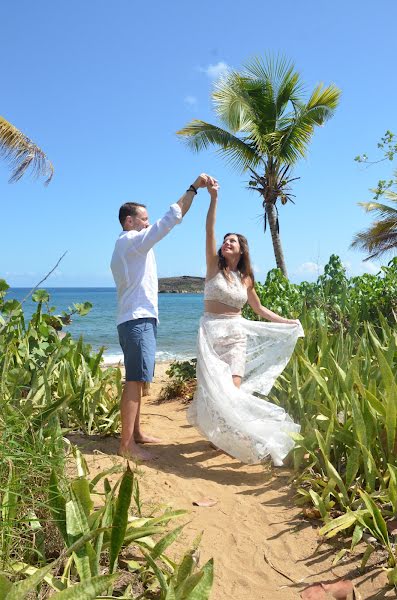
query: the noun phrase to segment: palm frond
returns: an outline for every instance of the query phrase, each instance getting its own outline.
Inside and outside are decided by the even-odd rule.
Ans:
[[[338,105],[341,94],[341,91],[336,86],[332,84],[326,87],[322,84],[319,84],[312,93],[306,105],[306,113],[314,125],[322,125],[325,121],[333,116]]]
[[[227,160],[242,171],[245,171],[249,166],[256,165],[262,162],[262,157],[257,151],[253,143],[248,139],[242,139],[221,128],[199,120],[194,120],[176,133],[185,139],[185,141],[189,148],[197,152],[207,148],[212,145],[218,146],[219,151],[222,155],[226,156]]]
[[[333,115],[340,96],[340,91],[335,86],[331,85],[324,89],[320,84],[313,92],[309,100],[306,104],[299,102],[295,104],[296,112],[292,119],[289,115],[279,121],[279,156],[284,162],[288,162],[292,164],[305,155],[307,147],[314,132],[314,127],[321,124]]]
[[[271,55],[267,55],[264,60],[259,57],[255,57],[249,62],[244,65],[245,72],[254,78],[271,84],[274,94],[273,99],[276,100],[276,98],[285,81],[289,79],[295,68],[292,62],[282,55],[274,57]]]
[[[0,116],[0,155],[8,162],[12,172],[9,182],[17,182],[26,172],[30,167],[35,177],[41,176],[46,177],[45,185],[49,183],[53,175],[54,169],[52,164],[48,159],[44,152],[25,135],[19,130],[4,118]]]
[[[384,219],[394,219],[397,226],[397,208],[384,204],[373,202],[360,202],[359,205],[363,207],[366,212],[374,212],[377,218]]]
[[[225,76],[219,79],[215,84],[212,96],[216,114],[225,126],[235,133],[239,131],[247,129],[247,122],[250,121],[252,110],[250,99],[246,85],[248,82],[238,73],[231,71]]]
[[[255,81],[257,86],[260,82],[260,89],[261,97],[258,103],[260,110],[258,113],[259,118],[257,122],[266,115],[268,119],[273,118],[272,129],[274,130],[278,129],[278,120],[283,116],[285,111],[290,103],[292,110],[296,102],[298,102],[303,90],[303,84],[299,74],[295,69],[294,64],[281,56],[276,58],[268,57],[265,63],[260,58],[256,58],[245,66],[246,72],[251,79]],[[269,127],[266,127],[266,131],[269,131]]]
[[[370,202],[363,202],[357,203],[363,207],[366,212],[374,212],[379,216],[390,216],[394,215],[397,220],[397,193],[390,190],[384,192],[383,196],[391,202],[391,203],[396,205],[396,207],[390,206],[377,202],[372,201]],[[375,189],[371,189],[371,192],[375,193],[377,191]]]
[[[218,145],[221,153],[228,156],[239,168],[246,169],[252,157],[252,165],[258,164],[262,158],[264,165],[270,161],[272,165],[293,164],[305,155],[315,127],[332,116],[338,103],[340,92],[333,84],[325,88],[322,84],[316,87],[307,102],[302,97],[303,85],[299,74],[291,62],[282,57],[268,57],[266,61],[256,58],[246,65],[243,72],[230,71],[215,84],[215,88],[212,95],[217,116],[225,126],[225,129],[196,120],[179,133],[190,137],[189,147],[197,151],[211,144]]]
[[[382,228],[380,228],[378,223],[376,223],[366,230],[358,233],[354,238],[351,247],[360,249],[369,254],[364,260],[368,260],[382,256],[393,252],[397,253],[397,230],[388,229],[385,223],[382,224]]]
[[[355,248],[359,248],[370,254],[365,260],[383,255],[392,251],[397,252],[397,212],[394,208],[391,214],[384,210],[385,206],[381,205],[382,209],[376,207],[372,208],[379,214],[384,216],[382,219],[371,224],[367,229],[357,233],[352,242],[351,247]]]
[[[277,132],[278,139],[274,151],[280,161],[292,165],[305,156],[308,144],[313,133],[313,128],[307,121],[307,119],[299,115],[291,121],[286,119],[286,124],[282,123],[283,127]]]

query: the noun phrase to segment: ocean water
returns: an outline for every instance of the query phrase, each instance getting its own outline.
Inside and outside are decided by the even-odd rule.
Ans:
[[[55,314],[60,314],[63,310],[67,311],[75,303],[91,302],[93,306],[92,310],[83,318],[75,314],[71,324],[63,329],[77,339],[80,335],[96,350],[103,346],[105,347],[104,358],[107,363],[116,362],[122,359],[122,355],[118,340],[116,325],[116,307],[117,303],[116,290],[112,288],[46,288],[50,296],[50,306],[56,306]],[[185,359],[194,357],[196,353],[195,345],[199,320],[203,310],[203,294],[159,294],[159,313],[160,323],[158,327],[157,349],[156,360],[160,362],[175,359]],[[13,288],[7,293],[7,298],[14,298],[21,301],[30,290],[26,288]],[[24,303],[24,310],[27,317],[31,315],[37,305],[30,299]]]

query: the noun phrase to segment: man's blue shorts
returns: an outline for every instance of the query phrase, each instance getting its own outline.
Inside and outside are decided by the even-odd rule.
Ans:
[[[120,344],[124,354],[125,376],[125,381],[136,381],[151,382],[154,374],[157,331],[157,320],[154,318],[139,318],[124,322],[117,326]]]

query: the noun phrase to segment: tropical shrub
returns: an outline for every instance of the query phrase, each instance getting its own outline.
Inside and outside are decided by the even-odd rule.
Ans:
[[[101,369],[102,349],[97,353],[93,353],[90,346],[84,343],[82,339],[76,341],[68,334],[61,337],[58,332],[70,319],[70,314],[54,315],[55,309],[49,306],[50,296],[45,290],[37,290],[31,298],[37,303],[37,307],[30,320],[26,322],[21,304],[15,300],[6,300],[8,287],[4,280],[0,280],[0,338],[1,404],[9,406],[9,410],[19,410],[27,418],[33,418],[36,412],[44,409],[57,411],[62,426],[69,428],[77,428],[89,434],[93,432],[112,433],[118,430],[119,422],[119,399],[121,392],[121,374],[119,369],[113,368]],[[89,311],[92,306],[88,303],[74,305],[73,311],[83,316]]]
[[[377,329],[370,323],[359,324],[351,323],[349,332],[340,327],[338,332],[330,333],[323,323],[312,320],[306,331],[306,338],[300,342],[289,364],[274,387],[269,399],[282,405],[293,418],[301,424],[301,433],[293,436],[296,442],[293,454],[299,503],[313,505],[319,518],[326,524],[322,532],[330,537],[344,529],[354,530],[353,548],[366,530],[388,551],[390,567],[394,567],[397,560],[387,522],[397,515],[397,331],[381,316]]]
[[[58,528],[61,541],[58,558],[47,564],[40,545],[37,549],[37,555],[41,558],[32,563],[10,559],[7,564],[9,577],[2,576],[0,583],[9,593],[1,598],[23,598],[39,585],[43,588],[43,593],[47,596],[46,588],[54,590],[51,597],[62,599],[96,598],[99,593],[106,591],[108,598],[124,597],[157,598],[163,600],[174,598],[189,600],[208,599],[213,579],[213,565],[211,559],[201,569],[197,568],[194,556],[199,539],[179,562],[174,562],[164,553],[178,537],[185,526],[181,525],[171,531],[167,530],[167,524],[187,511],[168,511],[156,516],[143,516],[138,482],[128,465],[120,480],[111,486],[107,475],[121,469],[116,467],[95,476],[92,480],[88,480],[85,463],[79,451],[74,449],[79,474],[69,482],[59,483],[55,472],[51,473],[48,489],[48,500],[53,524]],[[44,525],[36,515],[34,520],[36,532],[42,529]],[[96,489],[103,480],[103,492]],[[102,500],[98,508],[98,498]]]
[[[270,270],[264,284],[256,283],[256,290],[263,305],[277,313],[290,318],[310,319],[314,318],[328,325],[329,330],[338,331],[340,325],[349,330],[351,322],[355,326],[368,320],[376,326],[380,325],[382,316],[391,324],[396,323],[397,307],[397,257],[391,260],[387,266],[381,267],[379,273],[375,275],[369,274],[348,278],[344,267],[338,256],[332,255],[324,269],[324,273],[313,283],[305,282],[294,284],[288,281],[278,269]],[[247,319],[259,320],[248,304],[244,309],[243,314]]]
[[[166,372],[169,378],[168,382],[162,389],[160,393],[160,401],[170,400],[176,398],[182,398],[187,402],[192,399],[196,386],[196,359],[184,361],[173,361]]]
[[[213,567],[211,560],[200,569],[196,567],[197,540],[179,563],[168,558],[164,552],[178,537],[184,525],[169,532],[166,528],[170,520],[181,515],[185,511],[166,511],[159,515],[143,515],[137,479],[129,468],[113,487],[108,478],[111,470],[89,480],[84,458],[72,444],[66,444],[76,461],[77,476],[69,480],[66,474],[69,470],[64,434],[66,430],[77,428],[87,433],[109,433],[118,429],[121,377],[119,369],[101,369],[102,350],[94,355],[82,339],[75,341],[67,334],[60,338],[59,332],[70,319],[70,312],[59,316],[49,304],[49,295],[41,289],[32,296],[38,306],[30,320],[26,322],[20,302],[6,299],[7,283],[0,281],[0,549],[0,597],[15,600],[33,596],[66,599],[94,598],[105,592],[108,598],[124,596],[163,600],[175,598],[190,600],[207,600],[212,585]],[[91,307],[88,303],[74,305],[72,311],[84,316]],[[99,482],[103,482],[103,491],[98,490]]]

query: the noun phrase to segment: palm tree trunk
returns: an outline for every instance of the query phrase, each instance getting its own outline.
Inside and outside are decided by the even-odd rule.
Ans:
[[[274,253],[277,267],[281,270],[284,276],[288,279],[288,275],[283,252],[281,242],[280,236],[278,231],[277,222],[277,214],[275,206],[272,202],[265,202],[265,209],[267,216],[268,221],[272,239]]]

